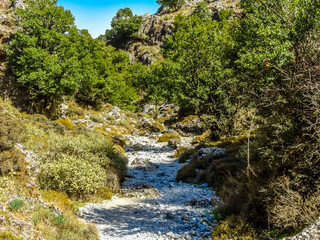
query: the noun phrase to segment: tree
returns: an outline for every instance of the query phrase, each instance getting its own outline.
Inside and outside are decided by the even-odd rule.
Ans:
[[[231,191],[247,192],[244,198],[250,199],[245,205],[251,208],[244,207],[240,212],[258,227],[262,226],[286,232],[295,232],[310,221],[303,213],[293,214],[293,208],[300,209],[305,208],[305,212],[317,212],[308,216],[312,218],[320,213],[312,209],[318,209],[317,204],[304,204],[311,201],[320,184],[319,175],[320,171],[319,136],[319,111],[317,98],[319,94],[319,48],[318,41],[320,34],[320,3],[316,0],[279,0],[271,1],[241,0],[244,16],[238,29],[234,29],[238,46],[237,58],[234,69],[240,79],[239,86],[242,90],[242,95],[249,105],[254,107],[259,120],[256,139],[251,143],[250,161],[252,172],[245,177],[241,189],[237,188]],[[239,196],[234,196],[230,199],[239,199]],[[251,209],[260,209],[252,213]],[[287,182],[284,188],[283,181]]]
[[[113,46],[108,46],[96,39],[92,39],[87,30],[80,30],[82,31],[75,32],[71,38],[79,51],[80,71],[81,76],[80,81],[80,86],[76,96],[77,101],[82,103],[91,105],[98,108],[102,103],[107,102],[126,108],[132,108],[132,103],[137,97],[136,90],[132,85],[132,74],[129,70],[130,61],[128,53],[122,50],[116,50]]]
[[[165,7],[169,7],[171,9],[177,10],[181,8],[185,2],[185,0],[157,0],[157,4],[158,2],[161,6]]]
[[[54,104],[64,95],[73,95],[77,90],[79,86],[79,66],[77,49],[74,47],[69,39],[68,33],[74,30],[74,19],[70,11],[56,5],[57,0],[27,0],[28,7],[24,9],[17,9],[18,18],[18,23],[23,30],[17,31],[10,43],[6,46],[9,60],[17,77],[17,81],[28,89],[30,96],[34,103],[38,103],[39,111],[48,111],[53,108]]]
[[[210,127],[213,131],[216,137],[226,134],[231,134],[232,126],[232,120],[228,116],[236,111],[235,96],[234,92],[236,79],[233,74],[232,63],[229,57],[232,57],[234,43],[231,37],[231,28],[229,22],[230,12],[226,12],[225,17],[221,17],[220,23],[209,18],[205,20],[201,19],[197,15],[184,17],[179,15],[175,21],[175,32],[165,42],[164,55],[169,62],[174,63],[174,69],[171,73],[171,79],[174,83],[171,92],[176,102],[184,109],[193,109],[198,115],[207,115],[206,119],[210,121]]]
[[[138,36],[138,30],[140,29],[142,22],[142,18],[141,16],[133,15],[133,14],[130,8],[119,9],[116,15],[112,20],[111,25],[111,30],[106,30],[105,34],[107,42],[115,47],[120,48],[125,48],[126,43],[131,39]]]
[[[209,10],[208,3],[204,1],[202,2],[198,2],[196,7],[193,13],[193,15],[197,15],[200,19],[205,20],[211,18],[212,16],[212,14],[210,8]]]

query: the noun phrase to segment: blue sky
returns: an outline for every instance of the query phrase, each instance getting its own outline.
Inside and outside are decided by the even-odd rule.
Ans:
[[[120,8],[128,7],[132,10],[134,14],[141,15],[148,13],[152,14],[156,12],[160,5],[156,3],[156,0],[117,0],[113,1],[103,0],[58,0],[58,4],[71,11],[74,16],[76,20],[76,24],[79,29],[88,29],[91,35],[95,38],[104,33],[106,29],[110,28],[110,24],[112,19]]]

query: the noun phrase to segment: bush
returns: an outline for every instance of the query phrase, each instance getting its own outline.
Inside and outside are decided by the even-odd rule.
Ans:
[[[67,129],[69,130],[73,129],[74,125],[72,124],[70,120],[66,119],[57,119],[59,120],[55,120],[62,125]]]
[[[179,163],[185,163],[188,159],[192,158],[192,156],[198,151],[195,149],[188,149],[188,150],[182,153],[179,158]]]
[[[22,240],[22,238],[20,237],[15,236],[13,233],[6,231],[0,231],[0,239],[5,240]]]
[[[38,176],[40,187],[44,189],[52,189],[59,192],[65,192],[70,196],[79,197],[95,193],[99,188],[104,186],[104,182],[106,178],[106,174],[104,170],[96,163],[90,163],[77,157],[63,155],[55,161],[45,163],[41,165],[40,172],[39,176]]]
[[[179,158],[179,163],[183,163],[185,162],[180,162],[180,156],[185,153],[185,152],[189,150],[189,148],[185,147],[181,147],[177,149],[174,155],[174,158]]]
[[[91,115],[90,118],[92,121],[99,123],[104,123],[105,121],[106,120],[99,115],[97,114],[93,114],[95,115]]]
[[[212,239],[215,240],[254,240],[258,239],[258,237],[256,233],[252,227],[247,224],[242,220],[237,220],[233,217],[230,217],[230,218],[224,221],[216,227],[214,229],[212,233]]]
[[[269,197],[265,199],[267,199],[267,208],[268,218],[271,225],[282,231],[285,230],[293,232],[305,225],[307,223],[311,223],[316,220],[318,216],[317,212],[320,207],[320,196],[318,191],[310,195],[307,199],[303,199],[303,198],[299,192],[293,190],[292,182],[287,176],[282,176],[275,180],[270,186],[268,193]]]
[[[50,203],[54,203],[60,210],[65,212],[68,211],[72,211],[74,206],[73,202],[72,202],[66,194],[59,192],[58,192],[51,190],[45,191],[47,190],[41,190],[40,192],[42,197],[46,202]]]
[[[7,103],[4,110],[0,110],[0,176],[4,176],[11,172],[15,171],[20,172],[24,172],[26,164],[25,159],[23,155],[15,146],[15,145],[23,140],[23,122],[20,118],[12,116],[12,115],[5,111],[8,107],[13,113],[14,111],[11,105]]]
[[[157,4],[158,3],[163,6],[165,7],[169,7],[171,9],[177,10],[181,8],[185,2],[185,0],[157,0]]]
[[[103,135],[99,133],[95,132],[85,131],[84,133],[78,134],[72,134],[65,136],[62,140],[59,135],[53,136],[48,140],[48,145],[50,146],[49,151],[53,153],[53,157],[51,154],[44,156],[50,159],[54,159],[57,154],[61,153],[76,156],[87,162],[100,164],[99,165],[107,171],[112,166],[120,170],[124,174],[126,170],[126,159],[124,158],[116,151],[114,149],[111,142]]]
[[[24,201],[20,199],[15,199],[13,200],[8,203],[9,205],[10,210],[13,211],[20,209],[24,204]]]

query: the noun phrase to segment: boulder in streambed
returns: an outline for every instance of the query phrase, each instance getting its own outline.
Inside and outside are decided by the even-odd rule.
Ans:
[[[136,158],[131,162],[131,166],[145,166],[143,167],[147,166],[150,166],[151,164],[149,160],[147,159]]]

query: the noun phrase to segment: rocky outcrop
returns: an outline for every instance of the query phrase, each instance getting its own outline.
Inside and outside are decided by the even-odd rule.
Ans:
[[[8,0],[3,0],[0,4],[0,96],[5,97],[10,97],[14,103],[19,106],[23,106],[27,97],[24,91],[21,87],[16,84],[15,78],[8,64],[5,51],[3,47],[3,44],[7,43],[13,35],[18,29],[18,27],[15,23],[15,8],[24,8],[25,6],[23,0],[18,0],[14,1]]]

